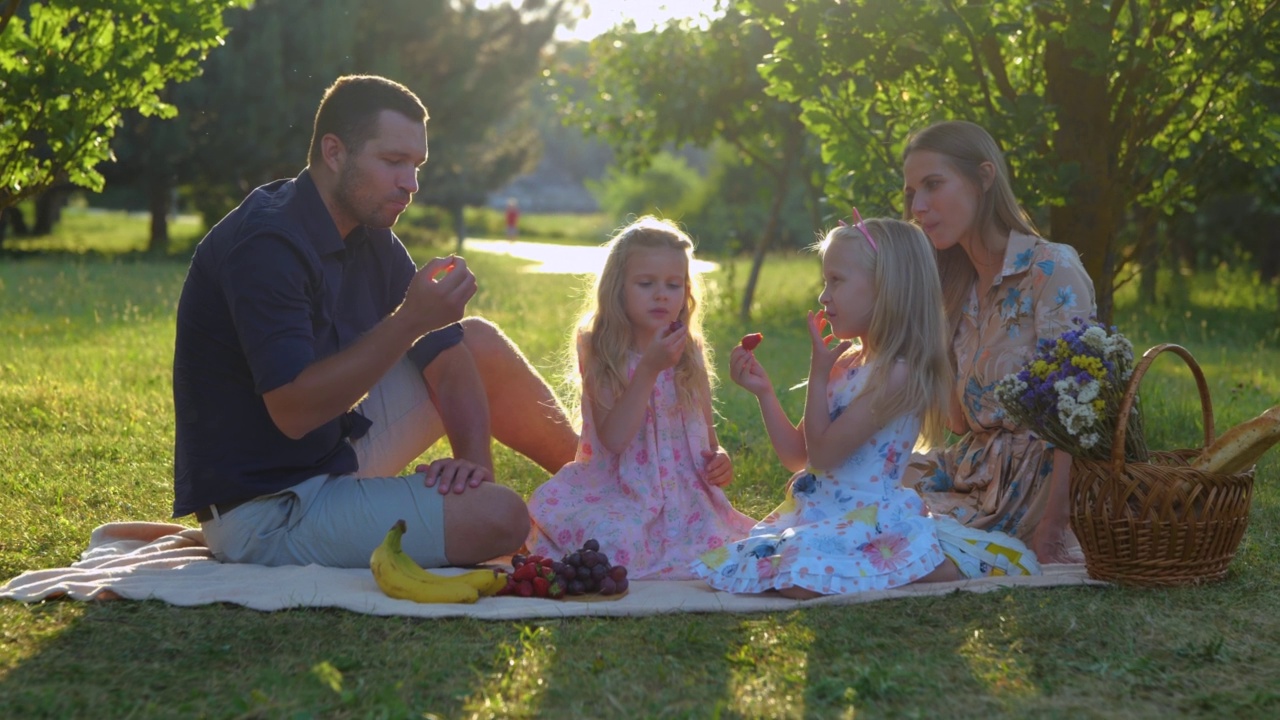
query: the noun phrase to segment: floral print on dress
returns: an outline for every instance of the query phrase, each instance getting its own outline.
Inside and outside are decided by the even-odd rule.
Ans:
[[[1091,319],[1096,313],[1093,286],[1074,248],[1013,231],[1010,235],[1002,273],[980,297],[976,282],[952,342],[958,365],[957,383],[968,431],[956,444],[914,457],[911,464],[922,474],[915,487],[923,494],[931,512],[949,514],[963,524],[979,529],[1002,530],[1027,540],[1044,511],[1053,461],[1053,448],[1028,430],[1012,425],[994,396],[993,387],[1004,376],[1020,369],[1033,355],[1039,343],[1051,341],[1074,326],[1076,318]]]
[[[613,562],[627,566],[631,578],[691,579],[689,564],[696,557],[748,532],[755,521],[732,507],[723,490],[706,482],[701,452],[710,448],[710,434],[701,411],[687,412],[679,406],[673,369],[666,369],[656,381],[642,427],[630,444],[618,454],[609,453],[598,441],[589,397],[582,398],[582,428],[577,457],[531,493],[528,505],[534,526],[526,543],[530,552],[556,558],[579,548],[586,538],[595,538]],[[640,356],[632,354],[628,371],[633,373]],[[584,349],[579,341],[579,358]]]
[[[854,451],[840,466],[828,472],[809,468],[795,474],[782,503],[751,529],[749,535],[705,554],[693,564],[694,571],[716,589],[745,593],[799,587],[825,594],[840,594],[895,587],[912,582],[933,571],[945,559],[930,516],[918,493],[901,485],[901,477],[919,433],[920,417],[910,413],[891,422]],[[870,375],[861,371],[861,357],[855,355],[842,359],[833,370],[828,391],[828,407],[833,411],[846,408]]]

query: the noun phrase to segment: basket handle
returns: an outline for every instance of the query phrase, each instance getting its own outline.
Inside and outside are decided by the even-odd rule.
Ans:
[[[1202,421],[1204,433],[1204,447],[1208,447],[1213,443],[1215,436],[1212,406],[1207,384],[1201,369],[1189,351],[1177,344],[1165,343],[1154,346],[1145,352],[1134,370],[1119,407],[1111,457],[1112,472],[1118,477],[1123,474],[1125,445],[1129,414],[1136,399],[1139,382],[1157,356],[1165,352],[1172,352],[1182,357],[1194,375],[1200,396],[1202,411]]]

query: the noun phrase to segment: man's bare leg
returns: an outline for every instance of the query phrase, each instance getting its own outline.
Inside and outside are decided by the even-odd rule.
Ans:
[[[491,431],[495,439],[527,457],[553,474],[575,457],[578,439],[565,410],[549,386],[510,339],[491,323],[480,318],[470,317],[463,320],[464,340],[485,385],[489,402]]]
[[[475,488],[469,488],[461,493],[446,495],[444,501],[445,555],[450,565],[473,565],[488,561],[496,557],[516,552],[527,539],[530,529],[530,521],[526,505],[518,494],[509,488],[493,483],[486,482]]]

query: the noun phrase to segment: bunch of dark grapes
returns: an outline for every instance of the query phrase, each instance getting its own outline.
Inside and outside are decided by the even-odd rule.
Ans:
[[[580,595],[592,593],[608,596],[625,593],[629,586],[626,567],[622,565],[612,565],[605,553],[600,551],[600,545],[596,539],[587,539],[579,550],[564,555],[559,563],[552,563],[552,569],[565,588],[568,595]]]

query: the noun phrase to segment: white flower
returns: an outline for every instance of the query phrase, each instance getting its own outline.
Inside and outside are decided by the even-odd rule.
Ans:
[[[1105,353],[1107,348],[1113,337],[1107,335],[1106,331],[1102,327],[1094,325],[1088,328],[1081,334],[1080,339],[1086,346],[1096,351]]]
[[[1101,389],[1100,383],[1096,380],[1090,380],[1081,387],[1076,399],[1082,403],[1090,403],[1098,397]]]

